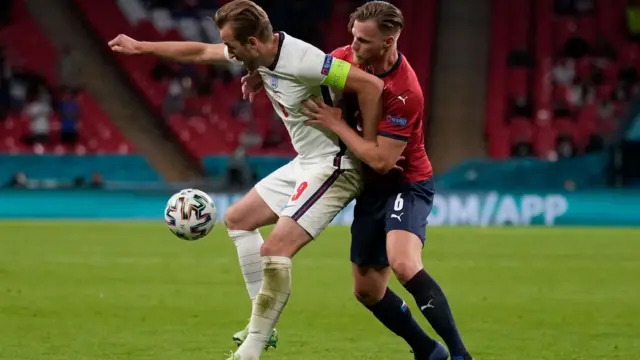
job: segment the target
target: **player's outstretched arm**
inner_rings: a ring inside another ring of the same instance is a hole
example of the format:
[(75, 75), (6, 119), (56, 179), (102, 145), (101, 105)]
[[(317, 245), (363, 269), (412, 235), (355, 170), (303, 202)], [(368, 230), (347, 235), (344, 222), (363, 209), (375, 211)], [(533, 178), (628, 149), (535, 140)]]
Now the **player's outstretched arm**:
[(136, 40), (124, 34), (120, 34), (108, 43), (112, 51), (129, 55), (135, 55), (146, 54), (164, 58), (177, 62), (188, 63), (216, 63), (229, 61), (225, 55), (225, 44), (210, 44), (195, 42), (146, 42)]
[(384, 136), (377, 136), (373, 141), (365, 139), (347, 124), (342, 117), (342, 111), (338, 108), (330, 107), (318, 99), (314, 98), (303, 103), (305, 114), (311, 119), (307, 121), (307, 125), (320, 125), (336, 133), (351, 151), (360, 159), (378, 173), (385, 174), (393, 169), (401, 169), (396, 163), (402, 159), (401, 155), (407, 143), (401, 139), (395, 139)]

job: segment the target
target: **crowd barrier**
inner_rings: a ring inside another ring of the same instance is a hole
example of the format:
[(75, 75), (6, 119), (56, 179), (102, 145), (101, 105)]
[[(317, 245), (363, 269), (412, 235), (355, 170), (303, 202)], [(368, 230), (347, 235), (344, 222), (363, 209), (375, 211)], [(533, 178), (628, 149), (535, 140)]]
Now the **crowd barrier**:
[[(429, 218), (430, 225), (458, 225), (497, 226), (510, 225), (516, 226), (539, 225), (551, 226), (556, 225), (640, 226), (640, 191), (622, 190), (618, 191), (592, 191), (557, 193), (452, 192), (438, 194), (435, 199), (433, 211)], [(0, 207), (0, 219), (75, 219), (110, 220), (140, 220), (163, 221), (163, 211), (170, 194), (163, 192), (144, 192), (89, 190), (0, 190), (0, 201), (4, 206)], [(238, 199), (242, 194), (211, 194), (218, 209), (217, 215), (219, 220), (229, 205)], [(333, 225), (350, 225), (353, 218), (353, 202), (334, 219)]]
[(5, 184), (17, 173), (24, 173), (28, 179), (41, 180), (50, 179), (61, 182), (71, 181), (78, 177), (89, 179), (94, 172), (100, 173), (105, 181), (122, 181), (155, 182), (161, 181), (159, 174), (151, 167), (143, 156), (139, 155), (85, 155), (81, 156), (46, 154), (42, 155), (30, 154), (13, 155), (7, 154), (0, 154), (0, 186)]

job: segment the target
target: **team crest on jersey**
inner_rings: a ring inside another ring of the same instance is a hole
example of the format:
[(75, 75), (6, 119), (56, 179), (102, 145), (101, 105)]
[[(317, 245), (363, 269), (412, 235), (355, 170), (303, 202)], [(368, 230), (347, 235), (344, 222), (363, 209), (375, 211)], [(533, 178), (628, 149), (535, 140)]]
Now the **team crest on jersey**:
[(274, 90), (275, 89), (278, 87), (278, 82), (279, 84), (278, 78), (274, 75), (272, 75), (271, 78), (271, 86)]
[(402, 126), (406, 126), (408, 122), (408, 119), (404, 117), (392, 115), (387, 115), (387, 121), (391, 122), (392, 124)]
[(333, 61), (333, 56), (329, 55), (326, 55), (325, 58), (321, 72), (324, 75), (328, 75)]

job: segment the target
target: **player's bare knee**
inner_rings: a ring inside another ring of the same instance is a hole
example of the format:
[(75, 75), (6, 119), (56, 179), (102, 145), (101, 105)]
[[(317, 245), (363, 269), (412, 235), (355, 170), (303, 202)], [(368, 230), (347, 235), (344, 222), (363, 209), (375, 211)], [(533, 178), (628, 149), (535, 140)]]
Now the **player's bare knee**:
[(294, 239), (288, 239), (282, 236), (277, 233), (272, 233), (262, 245), (260, 250), (261, 256), (274, 256), (293, 257), (293, 256), (297, 250)]
[(353, 293), (356, 299), (361, 303), (366, 306), (370, 306), (376, 304), (384, 295), (384, 291), (380, 291), (376, 287), (368, 286), (359, 286), (357, 283), (354, 288), (354, 292)]
[(386, 268), (378, 270), (370, 269), (364, 270), (359, 267), (354, 274), (354, 288), (353, 292), (356, 299), (365, 306), (369, 306), (374, 304), (381, 300), (385, 293), (388, 281), (388, 271)]
[(382, 299), (386, 291), (390, 274), (388, 266), (380, 267), (359, 266), (354, 263), (352, 268), (354, 279), (354, 288), (353, 292), (356, 299), (365, 306), (370, 306), (375, 304)]
[(246, 207), (238, 206), (235, 204), (229, 207), (225, 213), (223, 219), (225, 225), (228, 230), (239, 230), (252, 231), (257, 229), (255, 216), (251, 214), (247, 214)]
[(376, 299), (376, 297), (372, 294), (366, 291), (364, 291), (354, 290), (354, 295), (357, 300), (361, 303), (366, 306), (370, 306), (375, 304), (380, 299)]
[(247, 228), (249, 224), (248, 224), (243, 220), (247, 218), (246, 214), (243, 214), (239, 207), (232, 204), (227, 210), (224, 215), (223, 220), (225, 225), (228, 230), (244, 230), (251, 231), (256, 229)]
[(260, 251), (261, 256), (283, 256), (283, 247), (279, 240), (272, 237), (269, 237), (262, 245)]
[(236, 230), (253, 231), (265, 225), (274, 224), (278, 219), (278, 215), (274, 213), (260, 196), (254, 188), (240, 200), (229, 207), (224, 215), (223, 220), (228, 230)]
[(261, 247), (261, 256), (277, 256), (292, 257), (313, 238), (299, 224), (289, 217), (281, 217), (273, 230)]
[(410, 280), (416, 273), (422, 269), (422, 265), (421, 261), (417, 261), (413, 259), (396, 259), (391, 261), (390, 266), (396, 277), (402, 284)]

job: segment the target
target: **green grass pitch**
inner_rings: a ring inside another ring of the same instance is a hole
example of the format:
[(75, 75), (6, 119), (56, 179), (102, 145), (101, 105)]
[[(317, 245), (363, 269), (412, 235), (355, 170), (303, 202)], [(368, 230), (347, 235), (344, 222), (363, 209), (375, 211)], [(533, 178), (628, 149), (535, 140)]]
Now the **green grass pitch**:
[[(224, 353), (234, 348), (230, 335), (244, 326), (251, 310), (238, 267), (235, 249), (220, 225), (207, 238), (191, 243), (177, 239), (160, 223), (23, 222), (0, 222), (0, 359), (61, 360), (141, 359), (194, 360), (225, 359)], [(437, 278), (447, 295), (464, 338), (477, 360), (548, 359), (632, 359), (640, 357), (640, 230), (623, 229), (469, 228), (433, 228), (428, 231), (428, 242), (424, 255), (426, 268)], [(413, 359), (403, 341), (387, 331), (352, 297), (349, 256), (349, 229), (333, 227), (294, 259), (292, 298), (279, 323), (280, 341), (278, 349), (266, 352), (264, 359), (298, 360)], [(395, 282), (391, 286), (408, 302), (421, 323), (428, 327), (409, 295)]]

